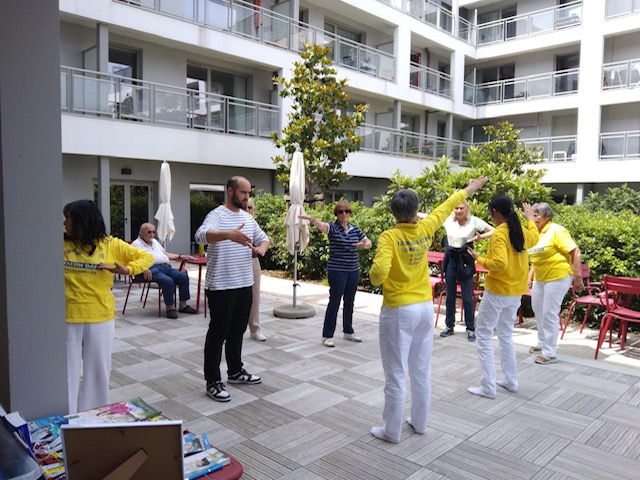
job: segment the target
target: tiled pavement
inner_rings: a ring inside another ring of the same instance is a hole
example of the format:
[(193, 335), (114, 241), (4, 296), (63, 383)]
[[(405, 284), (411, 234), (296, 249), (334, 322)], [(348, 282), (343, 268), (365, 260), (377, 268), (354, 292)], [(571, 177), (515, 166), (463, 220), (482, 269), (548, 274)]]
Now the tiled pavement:
[[(358, 293), (354, 326), (364, 342), (358, 344), (343, 340), (337, 331), (335, 348), (329, 349), (320, 344), (321, 328), (327, 296), (327, 287), (302, 286), (299, 301), (316, 304), (316, 316), (306, 319), (280, 319), (273, 316), (273, 307), (291, 301), (291, 282), (264, 278), (260, 320), (268, 341), (257, 342), (245, 337), (243, 358), (246, 369), (263, 377), (262, 385), (227, 385), (232, 398), (227, 404), (213, 401), (204, 394), (203, 346), (209, 320), (201, 315), (181, 315), (177, 321), (157, 317), (157, 292), (151, 292), (149, 305), (142, 310), (134, 286), (125, 317), (118, 313), (111, 385), (111, 402), (140, 396), (171, 418), (183, 419), (186, 428), (198, 433), (206, 432), (213, 443), (237, 457), (244, 465), (244, 479), (555, 479), (640, 479), (640, 364), (637, 346), (626, 352), (628, 363), (621, 366), (604, 359), (595, 361), (560, 353), (559, 364), (536, 366), (525, 345), (536, 340), (524, 329), (518, 329), (517, 353), (520, 388), (515, 395), (500, 389), (495, 401), (467, 394), (466, 387), (479, 384), (479, 369), (474, 346), (462, 335), (434, 339), (433, 362), (433, 401), (427, 434), (418, 436), (405, 424), (400, 444), (390, 444), (370, 436), (371, 425), (380, 425), (383, 402), (383, 378), (377, 339), (378, 296)], [(117, 281), (113, 289), (121, 310), (127, 285)], [(192, 292), (195, 297), (195, 277), (192, 271)]]

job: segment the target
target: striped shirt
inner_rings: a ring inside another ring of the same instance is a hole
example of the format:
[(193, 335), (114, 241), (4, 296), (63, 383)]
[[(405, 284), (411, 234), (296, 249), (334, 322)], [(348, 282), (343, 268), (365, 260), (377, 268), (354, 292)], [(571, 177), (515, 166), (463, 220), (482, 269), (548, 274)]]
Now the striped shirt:
[(327, 269), (350, 272), (359, 271), (359, 265), (357, 249), (353, 244), (358, 242), (365, 238), (364, 233), (357, 227), (348, 222), (346, 230), (338, 223), (329, 222), (329, 230), (327, 234), (329, 241), (329, 257), (327, 265)]
[[(252, 249), (230, 240), (223, 240), (207, 246), (207, 271), (205, 281), (205, 288), (211, 290), (228, 290), (253, 286)], [(242, 209), (235, 213), (222, 205), (209, 212), (195, 234), (195, 239), (198, 244), (207, 245), (206, 233), (210, 230), (217, 231), (233, 230), (243, 224), (242, 232), (253, 240), (253, 245), (257, 246), (263, 242), (268, 241), (268, 237), (258, 225), (251, 215)]]

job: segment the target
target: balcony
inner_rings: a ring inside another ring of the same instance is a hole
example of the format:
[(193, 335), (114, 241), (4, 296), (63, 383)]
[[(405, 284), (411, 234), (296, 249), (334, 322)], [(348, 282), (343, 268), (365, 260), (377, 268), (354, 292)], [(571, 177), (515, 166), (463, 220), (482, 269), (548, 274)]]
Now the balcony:
[(447, 155), (453, 162), (459, 163), (463, 161), (463, 156), (472, 144), (467, 142), (422, 134), (361, 123), (356, 132), (363, 140), (361, 144), (361, 151), (406, 157), (412, 157), (423, 159), (435, 160)]
[(113, 1), (153, 11), (206, 27), (291, 51), (300, 52), (304, 50), (304, 43), (316, 44), (330, 47), (334, 53), (333, 61), (338, 65), (380, 78), (393, 81), (395, 77), (396, 65), (395, 57), (391, 54), (348, 39), (261, 7), (240, 0), (215, 2), (208, 0), (183, 0), (171, 1), (149, 0), (113, 0)]
[(605, 90), (632, 88), (640, 87), (640, 59), (627, 60), (629, 61), (608, 63), (603, 65), (603, 84), (602, 89)]
[(581, 25), (582, 19), (582, 0), (557, 6), (482, 24), (477, 26), (477, 46), (480, 46), (524, 38), (540, 34), (544, 34), (562, 29)]
[[(409, 15), (429, 25), (453, 35), (454, 19), (454, 14), (450, 11), (428, 0), (421, 1), (395, 0), (377, 0), (377, 1)], [(466, 27), (461, 38), (470, 37), (469, 31)]]
[(620, 132), (602, 133), (600, 136), (601, 144), (600, 160), (636, 160), (640, 159), (640, 131), (624, 131)]
[(606, 0), (606, 6), (605, 17), (608, 19), (620, 17), (638, 13), (640, 12), (640, 0)]
[(263, 138), (270, 138), (271, 133), (278, 130), (280, 113), (278, 106), (232, 97), (212, 94), (204, 92), (121, 77), (113, 75), (67, 67), (61, 67), (61, 107), (63, 112), (137, 122), (230, 134), (238, 134)]
[(519, 139), (529, 148), (536, 148), (544, 162), (567, 162), (577, 160), (576, 154), (577, 136), (572, 136), (557, 136), (551, 137), (523, 138)]
[(410, 69), (410, 86), (421, 90), (430, 93), (451, 99), (452, 94), (451, 89), (451, 75), (439, 71), (429, 67), (424, 66), (414, 62), (411, 62)]
[(578, 68), (553, 72), (474, 85), (468, 81), (464, 83), (464, 102), (475, 106), (530, 100), (575, 93), (578, 91)]

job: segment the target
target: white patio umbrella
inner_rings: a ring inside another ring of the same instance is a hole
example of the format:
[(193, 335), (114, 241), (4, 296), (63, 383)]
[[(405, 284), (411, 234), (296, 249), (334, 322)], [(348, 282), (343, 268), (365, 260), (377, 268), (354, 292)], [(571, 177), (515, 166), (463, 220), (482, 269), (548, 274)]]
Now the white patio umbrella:
[(155, 219), (158, 220), (157, 231), (157, 239), (164, 245), (171, 240), (175, 233), (174, 218), (171, 207), (171, 172), (170, 167), (167, 161), (162, 162), (159, 181), (159, 207), (155, 215)]
[(315, 311), (312, 307), (297, 305), (296, 297), (297, 279), (297, 259), (298, 253), (304, 251), (309, 241), (309, 234), (308, 221), (299, 219), (299, 215), (305, 215), (305, 210), (303, 205), (305, 192), (305, 171), (303, 155), (300, 151), (296, 151), (293, 156), (290, 173), (289, 195), (291, 203), (285, 219), (285, 223), (287, 231), (286, 238), (286, 247), (290, 254), (294, 255), (293, 303), (292, 309), (280, 307), (274, 308), (274, 315), (286, 318), (306, 318), (314, 315)]

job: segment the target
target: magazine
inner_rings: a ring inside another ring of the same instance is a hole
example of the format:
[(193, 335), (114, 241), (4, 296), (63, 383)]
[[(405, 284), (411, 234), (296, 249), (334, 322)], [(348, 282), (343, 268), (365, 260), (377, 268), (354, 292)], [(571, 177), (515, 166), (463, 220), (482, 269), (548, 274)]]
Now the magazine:
[(194, 479), (202, 476), (222, 468), (230, 463), (230, 458), (226, 455), (218, 450), (214, 447), (211, 447), (204, 451), (184, 458), (184, 471), (185, 479)]
[(73, 414), (67, 416), (69, 424), (92, 424), (115, 423), (127, 423), (139, 421), (149, 420), (160, 415), (160, 411), (156, 410), (139, 397), (132, 400), (124, 402), (120, 402)]
[(190, 432), (186, 432), (183, 436), (184, 446), (184, 457), (201, 452), (210, 448), (211, 446), (209, 442), (208, 437), (206, 433), (199, 435), (194, 434)]

